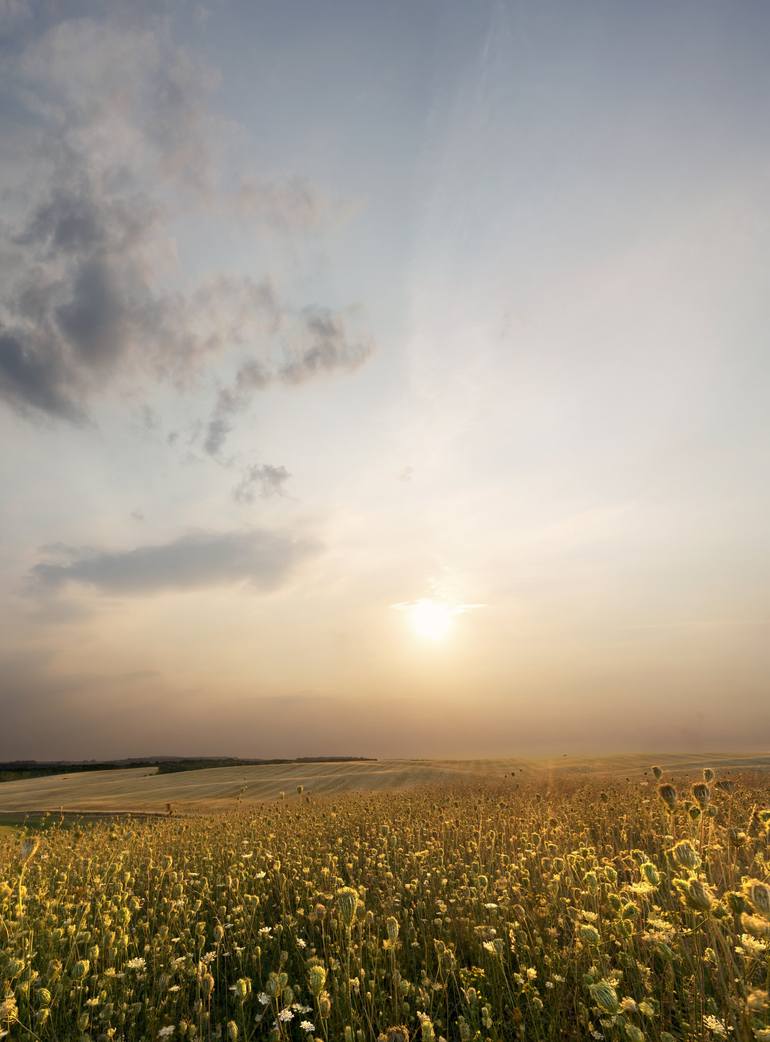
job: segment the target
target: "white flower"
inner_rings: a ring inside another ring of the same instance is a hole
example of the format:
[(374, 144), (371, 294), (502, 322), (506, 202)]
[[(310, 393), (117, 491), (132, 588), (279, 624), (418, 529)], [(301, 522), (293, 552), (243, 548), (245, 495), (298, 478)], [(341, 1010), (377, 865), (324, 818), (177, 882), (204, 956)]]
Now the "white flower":
[(313, 1023), (304, 1019), (300, 1024), (300, 1028), (307, 1033), (311, 1033), (315, 1031), (315, 1027)]
[(270, 999), (268, 995), (264, 992), (260, 992), (257, 996), (258, 1001), (264, 1006), (268, 1005), (270, 1003)]
[(278, 1015), (278, 1020), (282, 1022), (287, 1022), (293, 1019), (294, 1015), (290, 1009), (282, 1009)]
[(136, 957), (129, 960), (126, 964), (127, 968), (132, 970), (139, 971), (146, 969), (146, 960), (142, 957)]
[(307, 947), (306, 943), (303, 939), (299, 938), (297, 938), (296, 943), (299, 948), (304, 949)]
[(704, 1017), (703, 1022), (704, 1026), (719, 1037), (726, 1038), (727, 1036), (727, 1031), (724, 1023), (711, 1014)]
[(158, 1030), (158, 1038), (164, 1039), (169, 1038), (174, 1034), (175, 1030), (174, 1025), (168, 1025)]
[(260, 935), (265, 936), (269, 936), (271, 933), (271, 928), (266, 926), (262, 926), (258, 931)]

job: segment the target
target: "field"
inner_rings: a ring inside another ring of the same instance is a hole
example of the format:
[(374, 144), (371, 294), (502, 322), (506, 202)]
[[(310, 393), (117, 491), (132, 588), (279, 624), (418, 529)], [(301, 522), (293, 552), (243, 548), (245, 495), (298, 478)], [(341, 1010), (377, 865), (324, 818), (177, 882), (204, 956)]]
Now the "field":
[[(213, 768), (174, 774), (158, 774), (154, 767), (56, 775), (0, 784), (0, 815), (39, 811), (110, 813), (140, 812), (165, 813), (170, 802), (180, 812), (220, 811), (225, 807), (278, 799), (282, 792), (292, 799), (299, 785), (313, 795), (335, 795), (348, 791), (398, 790), (433, 784), (445, 786), (474, 783), (510, 777), (546, 785), (565, 776), (610, 778), (641, 777), (651, 758), (632, 755), (598, 759), (560, 757), (550, 760), (396, 760), (329, 763), (303, 763)], [(770, 768), (770, 757), (689, 756), (667, 756), (660, 761), (671, 774), (686, 774), (700, 771), (707, 764), (724, 771)]]
[(768, 775), (758, 772), (703, 777), (677, 760), (674, 786), (660, 789), (652, 774), (631, 776), (589, 765), (577, 772), (542, 768), (511, 777), (511, 765), (480, 781), (476, 767), (440, 785), (385, 792), (292, 793), (291, 798), (239, 804), (223, 797), (222, 812), (60, 827), (55, 814), (40, 834), (0, 835), (0, 1032), (14, 1039), (147, 1041), (164, 1038), (336, 1042), (497, 1042), (509, 1039), (603, 1039), (633, 1042), (732, 1038), (740, 1042), (770, 1040), (770, 871)]

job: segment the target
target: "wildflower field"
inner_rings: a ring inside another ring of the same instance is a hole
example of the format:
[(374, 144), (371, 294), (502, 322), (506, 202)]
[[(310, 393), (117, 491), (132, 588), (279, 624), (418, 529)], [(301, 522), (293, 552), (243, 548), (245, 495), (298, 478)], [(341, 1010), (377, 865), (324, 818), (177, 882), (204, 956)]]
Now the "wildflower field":
[(728, 1037), (743, 1042), (770, 1040), (770, 798), (767, 775), (668, 781), (656, 772), (627, 781), (558, 781), (552, 785), (500, 779), (488, 784), (326, 797), (302, 794), (217, 815), (124, 820), (69, 827), (53, 818), (41, 829), (0, 833), (0, 1036), (13, 1040), (252, 1039), (337, 1042), (493, 1042), (504, 1039), (710, 1040)]

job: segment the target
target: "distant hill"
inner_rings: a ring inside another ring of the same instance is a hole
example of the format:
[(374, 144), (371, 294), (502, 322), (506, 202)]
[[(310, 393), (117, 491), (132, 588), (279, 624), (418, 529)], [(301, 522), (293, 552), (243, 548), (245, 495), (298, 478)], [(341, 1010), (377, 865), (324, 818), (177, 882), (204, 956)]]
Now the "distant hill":
[(140, 757), (98, 761), (94, 760), (80, 761), (63, 760), (55, 761), (24, 760), (0, 762), (0, 783), (58, 775), (97, 771), (123, 770), (128, 768), (151, 767), (157, 768), (157, 773), (163, 774), (223, 767), (256, 766), (314, 763), (374, 762), (372, 758), (351, 756), (329, 756), (286, 758), (189, 757)]

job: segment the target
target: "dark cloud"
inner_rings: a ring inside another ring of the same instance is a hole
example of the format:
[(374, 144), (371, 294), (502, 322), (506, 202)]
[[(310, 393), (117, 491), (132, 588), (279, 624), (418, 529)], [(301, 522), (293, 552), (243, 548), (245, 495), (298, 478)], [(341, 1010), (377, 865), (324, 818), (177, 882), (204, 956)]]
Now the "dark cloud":
[(32, 569), (33, 588), (38, 592), (57, 591), (70, 583), (90, 587), (101, 593), (117, 595), (141, 595), (170, 590), (182, 590), (240, 583), (247, 583), (261, 590), (272, 590), (286, 581), (297, 566), (318, 552), (320, 548), (315, 541), (282, 531), (249, 530), (240, 532), (218, 533), (203, 532), (187, 535), (165, 544), (146, 546), (124, 551), (87, 552), (72, 555), (72, 559), (63, 563), (40, 563)]
[(233, 496), (236, 501), (243, 504), (252, 504), (257, 497), (266, 498), (276, 495), (284, 495), (283, 487), (291, 475), (284, 466), (276, 466), (268, 464), (258, 464), (247, 467), (241, 480), (235, 487), (233, 491)]
[(60, 345), (48, 342), (45, 338), (29, 330), (4, 328), (0, 327), (0, 396), (13, 404), (22, 412), (32, 409), (75, 422), (83, 421), (85, 415), (81, 407), (72, 397), (73, 384), (78, 383), (63, 357)]
[(176, 259), (176, 223), (181, 216), (207, 215), (230, 219), (247, 213), (264, 226), (306, 228), (317, 222), (325, 207), (311, 186), (298, 177), (281, 180), (245, 176), (232, 192), (221, 189), (219, 126), (210, 107), (216, 76), (169, 37), (169, 22), (140, 10), (119, 25), (108, 18), (71, 18), (52, 25), (25, 46), (15, 61), (16, 104), (42, 132), (25, 138), (28, 155), (18, 166), (23, 182), (7, 193), (4, 269), (0, 292), (0, 397), (16, 409), (79, 422), (87, 415), (89, 399), (117, 381), (167, 380), (185, 386), (209, 358), (231, 347), (247, 347), (254, 360), (241, 368), (233, 388), (221, 392), (205, 441), (206, 452), (220, 452), (235, 414), (249, 401), (254, 390), (276, 380), (298, 382), (321, 372), (352, 368), (362, 349), (347, 341), (339, 317), (319, 311), (298, 313), (280, 300), (270, 280), (218, 274), (187, 291), (169, 287)]

